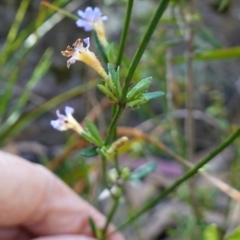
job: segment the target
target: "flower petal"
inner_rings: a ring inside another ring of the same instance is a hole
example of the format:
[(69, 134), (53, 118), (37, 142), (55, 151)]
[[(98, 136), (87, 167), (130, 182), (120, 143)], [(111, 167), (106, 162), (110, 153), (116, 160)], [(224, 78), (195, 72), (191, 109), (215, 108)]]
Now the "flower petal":
[(91, 7), (87, 7), (85, 11), (85, 19), (89, 21), (93, 21), (95, 19), (93, 18), (94, 16), (93, 8)]
[(82, 19), (78, 19), (76, 22), (77, 26), (80, 27), (84, 27), (87, 23), (89, 26), (89, 22), (86, 20)]
[(97, 7), (95, 7), (93, 11), (93, 19), (94, 21), (98, 21), (100, 18), (102, 14), (99, 8)]
[(90, 45), (90, 38), (89, 37), (82, 40), (88, 45), (85, 47), (85, 51), (86, 49), (88, 52)]
[(72, 116), (73, 112), (74, 114), (74, 109), (68, 106), (67, 107), (66, 105), (65, 110), (66, 117)]
[(61, 125), (62, 125), (60, 120), (58, 119), (56, 120), (51, 120), (50, 124), (51, 124), (54, 129), (61, 131)]
[(71, 57), (67, 62), (67, 66), (69, 69), (70, 65), (71, 65), (75, 63), (77, 59), (75, 57)]
[(83, 10), (78, 10), (77, 14), (81, 17), (83, 18), (87, 18), (85, 16), (85, 12), (81, 11)]
[(65, 116), (61, 114), (59, 110), (56, 110), (56, 114), (58, 118), (64, 117)]
[(104, 21), (108, 20), (108, 17), (104, 15), (104, 16), (101, 17), (101, 20)]

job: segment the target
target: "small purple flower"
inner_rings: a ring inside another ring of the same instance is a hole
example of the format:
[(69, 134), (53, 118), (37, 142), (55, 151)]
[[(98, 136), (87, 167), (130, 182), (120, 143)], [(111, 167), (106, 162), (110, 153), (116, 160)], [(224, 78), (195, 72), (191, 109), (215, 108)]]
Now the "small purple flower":
[(65, 109), (65, 115), (61, 114), (59, 110), (56, 111), (56, 114), (58, 118), (57, 120), (51, 120), (51, 122), (50, 122), (53, 128), (60, 131), (65, 131), (69, 129), (72, 129), (78, 132), (78, 133), (82, 133), (83, 131), (82, 127), (81, 126), (75, 119), (72, 115), (74, 113), (74, 109), (70, 107), (66, 106)]
[(76, 23), (78, 27), (83, 27), (85, 31), (90, 31), (95, 27), (94, 25), (100, 22), (106, 21), (108, 18), (107, 16), (103, 15), (98, 7), (95, 7), (94, 9), (91, 7), (87, 7), (85, 10), (85, 12), (80, 10), (78, 11), (78, 15), (81, 17)]

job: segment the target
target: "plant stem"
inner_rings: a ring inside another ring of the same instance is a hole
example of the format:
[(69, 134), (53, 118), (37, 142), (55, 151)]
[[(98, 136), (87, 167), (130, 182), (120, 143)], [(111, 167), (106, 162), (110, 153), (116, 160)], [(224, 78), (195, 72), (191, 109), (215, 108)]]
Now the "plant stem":
[(123, 57), (124, 49), (126, 41), (128, 31), (131, 17), (132, 9), (134, 0), (128, 0), (126, 14), (124, 24), (123, 30), (121, 35), (120, 44), (119, 48), (118, 55), (116, 63), (116, 69), (121, 65), (122, 57)]
[(102, 231), (102, 240), (108, 239), (106, 237), (107, 230), (110, 223), (117, 209), (119, 202), (119, 197), (114, 197), (113, 200), (113, 202), (107, 217), (105, 225)]
[[(111, 140), (115, 130), (117, 123), (118, 120), (121, 114), (125, 107), (126, 96), (128, 91), (129, 86), (133, 75), (139, 62), (152, 35), (160, 19), (167, 7), (170, 0), (162, 0), (159, 4), (159, 5), (149, 24), (145, 33), (142, 39), (139, 47), (135, 54), (128, 71), (123, 88), (122, 93), (122, 97), (117, 110), (116, 111), (112, 121), (108, 130), (107, 137), (106, 135), (105, 145), (109, 144)], [(132, 6), (129, 6), (129, 12), (131, 7)]]
[(101, 166), (102, 164), (102, 168), (103, 182), (104, 186), (108, 189), (109, 189), (107, 175), (107, 170), (106, 157), (102, 155), (102, 161), (100, 162), (102, 162)]
[(117, 230), (121, 229), (139, 217), (148, 210), (154, 206), (161, 200), (176, 189), (179, 186), (190, 178), (197, 173), (200, 168), (201, 168), (222, 151), (228, 146), (239, 136), (240, 132), (240, 127), (235, 131), (221, 144), (216, 148), (208, 155), (203, 159), (194, 167), (188, 171), (168, 188), (163, 191), (154, 199), (148, 203), (133, 216), (117, 228)]
[(166, 52), (166, 76), (167, 88), (167, 92), (166, 97), (167, 101), (168, 115), (169, 121), (171, 128), (170, 132), (172, 139), (174, 143), (178, 149), (178, 153), (182, 153), (183, 149), (180, 138), (179, 133), (180, 132), (178, 126), (177, 120), (173, 117), (171, 117), (171, 113), (174, 112), (175, 108), (174, 109), (173, 96), (172, 90), (174, 83), (174, 71), (172, 61), (172, 49), (170, 48), (168, 48)]
[(119, 118), (125, 107), (125, 105), (121, 106), (122, 105), (119, 105), (117, 110), (116, 111), (114, 116), (109, 127), (105, 141), (105, 144), (103, 145), (108, 145), (111, 141), (112, 137), (114, 134), (114, 132), (116, 128), (117, 122)]
[(150, 41), (152, 35), (159, 21), (166, 9), (170, 1), (171, 0), (164, 0), (160, 1), (158, 6), (152, 18), (151, 19), (146, 31), (135, 54), (131, 63), (126, 77), (125, 82), (122, 93), (122, 97), (121, 101), (123, 104), (126, 100), (126, 97), (130, 83), (134, 73), (143, 54), (149, 41)]
[[(193, 116), (194, 104), (194, 65), (194, 61), (193, 57), (194, 51), (194, 25), (192, 17), (194, 13), (194, 0), (189, 1), (189, 18), (187, 22), (185, 38), (187, 44), (186, 63), (186, 100), (187, 116), (185, 122), (186, 147), (187, 158), (190, 162), (194, 161), (195, 137), (195, 124)], [(190, 204), (196, 219), (199, 224), (201, 223), (202, 215), (200, 205), (196, 196), (194, 188), (195, 188), (195, 178), (191, 178), (188, 184)]]

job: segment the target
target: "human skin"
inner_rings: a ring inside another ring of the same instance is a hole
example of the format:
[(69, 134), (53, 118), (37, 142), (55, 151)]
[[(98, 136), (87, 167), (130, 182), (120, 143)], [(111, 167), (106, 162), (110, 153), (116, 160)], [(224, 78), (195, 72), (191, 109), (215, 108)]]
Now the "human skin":
[[(88, 218), (91, 216), (99, 227), (104, 226), (105, 221), (105, 217), (71, 190), (68, 186), (46, 169), (40, 165), (31, 163), (19, 157), (0, 151), (0, 239), (7, 240), (27, 240), (31, 239), (46, 240), (89, 240), (93, 239), (91, 230), (88, 223)], [(118, 232), (107, 239), (109, 240), (125, 240)], [(107, 232), (111, 232), (115, 229), (111, 225)]]

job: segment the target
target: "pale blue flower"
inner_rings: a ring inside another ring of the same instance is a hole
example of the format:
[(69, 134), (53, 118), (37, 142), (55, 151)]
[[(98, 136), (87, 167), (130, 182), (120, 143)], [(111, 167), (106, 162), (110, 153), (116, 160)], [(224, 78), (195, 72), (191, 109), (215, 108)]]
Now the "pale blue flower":
[(68, 106), (66, 106), (65, 109), (65, 115), (61, 114), (59, 110), (56, 111), (56, 114), (58, 118), (57, 120), (51, 120), (51, 122), (50, 122), (53, 128), (60, 131), (65, 131), (69, 129), (72, 129), (78, 132), (78, 133), (82, 133), (83, 131), (82, 127), (81, 126), (75, 119), (72, 115), (74, 113), (74, 109)]
[(83, 27), (85, 31), (90, 31), (95, 28), (98, 23), (102, 22), (107, 20), (108, 18), (107, 16), (103, 15), (98, 7), (95, 7), (94, 9), (91, 7), (87, 7), (85, 10), (85, 12), (80, 10), (78, 11), (78, 15), (81, 17), (76, 23), (78, 27)]

